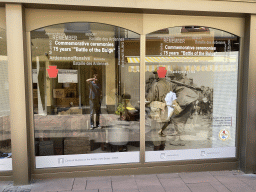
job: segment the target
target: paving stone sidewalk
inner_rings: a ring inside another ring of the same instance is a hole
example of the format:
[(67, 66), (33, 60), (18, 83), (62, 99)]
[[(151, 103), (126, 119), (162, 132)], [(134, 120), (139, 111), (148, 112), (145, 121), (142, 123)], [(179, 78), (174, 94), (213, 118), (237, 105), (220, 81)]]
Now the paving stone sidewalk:
[(30, 185), (18, 186), (13, 186), (13, 182), (4, 181), (0, 181), (0, 191), (9, 192), (44, 192), (48, 191), (55, 192), (62, 192), (67, 191), (82, 192), (231, 192), (256, 192), (256, 175), (252, 174), (245, 174), (238, 170), (232, 171), (201, 172), (199, 172), (161, 174), (141, 175), (118, 176), (96, 177), (71, 178), (46, 180), (33, 180)]

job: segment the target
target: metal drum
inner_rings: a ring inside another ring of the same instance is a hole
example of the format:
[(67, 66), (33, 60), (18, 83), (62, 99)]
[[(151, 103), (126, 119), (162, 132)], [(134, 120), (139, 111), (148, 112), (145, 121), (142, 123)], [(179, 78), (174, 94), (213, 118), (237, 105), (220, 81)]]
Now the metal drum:
[(120, 128), (112, 128), (108, 129), (108, 140), (111, 145), (119, 145), (117, 146), (126, 145), (128, 143), (129, 139), (129, 129), (124, 127)]

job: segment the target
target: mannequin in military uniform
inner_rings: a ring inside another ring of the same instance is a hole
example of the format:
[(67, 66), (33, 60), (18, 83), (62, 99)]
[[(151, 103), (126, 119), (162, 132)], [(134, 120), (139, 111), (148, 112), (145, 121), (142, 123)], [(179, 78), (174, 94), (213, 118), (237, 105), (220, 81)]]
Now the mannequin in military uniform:
[[(171, 83), (167, 81), (166, 82), (165, 75), (159, 75), (159, 73), (158, 72), (159, 80), (154, 82), (149, 90), (148, 94), (146, 96), (146, 100), (151, 102), (152, 103), (155, 101), (157, 101), (165, 103), (165, 98), (166, 94), (173, 90), (172, 87), (172, 83)], [(159, 134), (160, 132), (161, 134), (161, 129), (164, 123), (159, 116), (155, 115), (157, 116), (151, 116), (151, 135), (153, 142), (155, 151), (160, 150), (164, 150), (165, 146), (166, 138)], [(160, 109), (158, 110), (162, 110), (164, 109)]]

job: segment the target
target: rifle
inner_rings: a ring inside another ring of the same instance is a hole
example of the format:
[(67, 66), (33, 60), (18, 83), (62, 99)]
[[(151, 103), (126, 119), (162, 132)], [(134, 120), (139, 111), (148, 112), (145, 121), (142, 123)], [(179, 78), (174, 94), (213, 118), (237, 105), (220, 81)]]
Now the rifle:
[(188, 85), (175, 80), (170, 80), (171, 82), (179, 85), (184, 86), (189, 88), (194, 89), (198, 91), (203, 91), (201, 88)]

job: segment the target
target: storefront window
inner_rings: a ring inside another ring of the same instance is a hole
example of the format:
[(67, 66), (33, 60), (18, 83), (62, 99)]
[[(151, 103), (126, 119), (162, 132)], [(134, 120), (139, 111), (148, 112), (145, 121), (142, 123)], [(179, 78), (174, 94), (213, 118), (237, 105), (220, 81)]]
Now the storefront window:
[(96, 23), (65, 23), (38, 29), (31, 32), (32, 55), (34, 117), (36, 168), (89, 165), (104, 164), (131, 163), (139, 162), (140, 130), (139, 123), (139, 63), (129, 63), (127, 58), (139, 61), (140, 47), (139, 35), (131, 31), (118, 27)]
[(239, 52), (239, 37), (226, 32), (211, 28), (200, 26), (185, 26), (181, 27), (167, 28), (146, 35), (146, 92), (145, 96), (146, 100), (146, 162), (161, 161), (168, 161), (198, 159), (227, 158), (236, 156), (236, 125), (237, 87)]
[(6, 34), (6, 30), (0, 28), (0, 88), (1, 86), (0, 99), (1, 104), (0, 107), (0, 171), (5, 171), (12, 170), (12, 165), (11, 140), (10, 117), (9, 96), (8, 72), (8, 64), (7, 53)]

